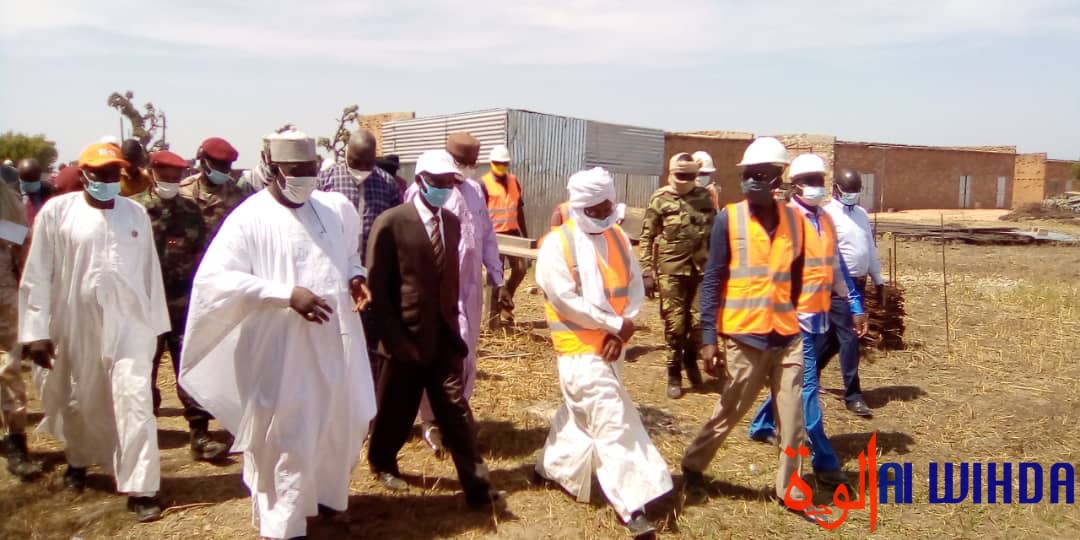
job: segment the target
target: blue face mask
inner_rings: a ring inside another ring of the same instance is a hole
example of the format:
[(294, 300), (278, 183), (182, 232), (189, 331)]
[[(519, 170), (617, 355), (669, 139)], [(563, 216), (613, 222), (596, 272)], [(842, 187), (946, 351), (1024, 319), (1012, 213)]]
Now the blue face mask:
[(231, 178), (228, 173), (221, 172), (207, 166), (207, 177), (210, 181), (212, 183), (216, 185), (222, 185), (228, 182)]
[(40, 191), (41, 187), (41, 182), (37, 181), (27, 182), (28, 181), (19, 180), (19, 184), (21, 192), (27, 194), (36, 193)]
[(104, 202), (110, 202), (120, 195), (121, 187), (119, 182), (113, 182), (109, 183), (91, 180), (87, 178), (87, 182), (85, 190), (90, 196), (99, 201)]
[(431, 186), (426, 180), (422, 180), (423, 189), (421, 190), (421, 194), (425, 201), (431, 206), (437, 208), (443, 207), (452, 193), (452, 188), (439, 188)]

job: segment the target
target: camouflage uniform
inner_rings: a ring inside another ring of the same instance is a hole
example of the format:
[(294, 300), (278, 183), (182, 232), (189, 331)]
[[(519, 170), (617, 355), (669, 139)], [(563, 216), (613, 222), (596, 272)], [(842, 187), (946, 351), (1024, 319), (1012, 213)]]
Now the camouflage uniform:
[(213, 184), (205, 178), (205, 173), (199, 173), (183, 180), (180, 184), (180, 195), (196, 202), (202, 214), (210, 239), (214, 236), (227, 215), (253, 192), (251, 185), (247, 183), (239, 185), (234, 179), (220, 186)]
[(710, 234), (716, 212), (711, 196), (707, 189), (696, 185), (688, 194), (680, 196), (670, 187), (662, 188), (653, 194), (646, 209), (640, 238), (642, 274), (655, 277), (660, 297), (661, 316), (664, 320), (665, 342), (673, 350), (668, 362), (668, 384), (681, 385), (681, 373), (684, 365), (692, 382), (700, 381), (700, 372), (697, 366), (697, 352), (700, 341), (700, 319), (696, 297), (701, 283), (708, 256)]
[(27, 397), (21, 371), (21, 349), (17, 343), (18, 281), (12, 247), (6, 240), (0, 239), (0, 441), (4, 433), (4, 428), (13, 433), (23, 432), (27, 423), (26, 408)]
[[(151, 221), (157, 251), (163, 274), (163, 280), (172, 330), (164, 336), (159, 345), (154, 364), (153, 377), (154, 384), (153, 393), (155, 412), (160, 408), (161, 396), (156, 384), (158, 366), (165, 350), (169, 350), (175, 373), (178, 373), (181, 346), (194, 275), (199, 261), (206, 247), (209, 235), (207, 225), (203, 219), (203, 213), (196, 202), (182, 195), (166, 200), (156, 195), (151, 188), (130, 198), (143, 205)], [(207, 426), (210, 416), (177, 384), (177, 392), (184, 409), (185, 417), (193, 428)]]

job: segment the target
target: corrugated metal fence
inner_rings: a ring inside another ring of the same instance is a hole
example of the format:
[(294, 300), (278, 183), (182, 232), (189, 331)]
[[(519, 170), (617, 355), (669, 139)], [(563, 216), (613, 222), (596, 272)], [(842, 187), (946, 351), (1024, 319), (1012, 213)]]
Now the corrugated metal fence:
[(514, 110), (509, 113), (508, 144), (513, 160), (512, 168), (521, 183), (526, 204), (526, 225), (532, 237), (537, 238), (548, 230), (550, 217), (555, 207), (567, 198), (566, 184), (570, 175), (580, 170), (584, 161), (586, 130), (586, 120)]

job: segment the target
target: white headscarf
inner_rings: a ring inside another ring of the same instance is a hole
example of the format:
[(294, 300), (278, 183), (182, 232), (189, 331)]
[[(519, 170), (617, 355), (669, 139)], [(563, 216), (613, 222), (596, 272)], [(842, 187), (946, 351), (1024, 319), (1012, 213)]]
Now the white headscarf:
[[(581, 286), (582, 296), (599, 309), (615, 314), (614, 310), (608, 301), (597, 261), (597, 250), (590, 235), (597, 235), (608, 229), (597, 227), (594, 221), (584, 215), (584, 209), (600, 204), (606, 200), (615, 203), (616, 195), (614, 180), (610, 173), (602, 168), (597, 167), (576, 173), (570, 177), (567, 188), (569, 193), (570, 217), (577, 225), (574, 230), (574, 243)], [(608, 258), (617, 254), (609, 252)]]

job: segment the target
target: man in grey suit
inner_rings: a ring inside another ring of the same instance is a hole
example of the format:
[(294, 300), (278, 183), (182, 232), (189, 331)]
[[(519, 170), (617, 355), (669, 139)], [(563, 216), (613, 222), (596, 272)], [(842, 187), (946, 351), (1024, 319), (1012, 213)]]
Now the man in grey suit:
[(426, 390), (436, 420), (443, 431), (443, 441), (452, 457), (469, 506), (475, 509), (506, 508), (506, 492), (491, 489), (487, 469), (477, 448), (471, 410), (464, 395), (463, 362), (468, 350), (460, 336), (458, 320), (458, 249), (461, 225), (455, 215), (442, 209), (459, 174), (452, 158), (445, 150), (424, 152), (417, 162), (415, 181), (421, 194), (412, 201), (385, 212), (376, 219), (370, 235), (366, 260), (370, 267), (368, 279), (378, 340), (391, 359), (381, 371), (377, 387), (378, 410), (372, 432), (368, 458), (371, 468), (386, 489), (405, 492), (409, 487), (400, 477), (396, 456), (409, 437), (422, 395)]

